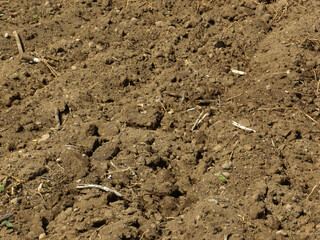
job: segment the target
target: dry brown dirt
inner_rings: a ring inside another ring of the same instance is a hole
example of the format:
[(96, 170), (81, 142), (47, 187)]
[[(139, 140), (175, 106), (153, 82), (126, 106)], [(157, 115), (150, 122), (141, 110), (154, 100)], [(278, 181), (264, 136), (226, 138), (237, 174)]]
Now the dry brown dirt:
[[(10, 0), (0, 2), (0, 184), (5, 188), (0, 191), (0, 218), (13, 224), (12, 228), (0, 226), (0, 239), (146, 239), (320, 239), (320, 158), (319, 151), (320, 97), (319, 93), (320, 59), (320, 0), (165, 0), (152, 1), (138, 0)], [(13, 31), (18, 31), (27, 55), (41, 58), (41, 63), (31, 63), (20, 58)], [(121, 196), (98, 189), (77, 189), (78, 184), (95, 184), (108, 187), (119, 192)], [(253, 130), (244, 130), (233, 125), (233, 121)]]

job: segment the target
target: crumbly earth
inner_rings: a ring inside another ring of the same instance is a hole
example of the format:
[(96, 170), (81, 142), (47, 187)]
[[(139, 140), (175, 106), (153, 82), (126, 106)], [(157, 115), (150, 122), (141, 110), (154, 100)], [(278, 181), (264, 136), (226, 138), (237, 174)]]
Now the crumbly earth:
[[(320, 65), (320, 1), (315, 0), (89, 0), (13, 0), (0, 2), (0, 107), (0, 218), (13, 224), (12, 228), (0, 226), (0, 239), (137, 239), (230, 239), (320, 239), (319, 183), (320, 179), (320, 91), (319, 87)], [(40, 58), (40, 63), (26, 62), (20, 58), (13, 31), (17, 31), (24, 46), (25, 54)], [(109, 187), (112, 191), (107, 192), (97, 188), (77, 189), (78, 184), (94, 184)], [(233, 121), (250, 129), (238, 128)]]

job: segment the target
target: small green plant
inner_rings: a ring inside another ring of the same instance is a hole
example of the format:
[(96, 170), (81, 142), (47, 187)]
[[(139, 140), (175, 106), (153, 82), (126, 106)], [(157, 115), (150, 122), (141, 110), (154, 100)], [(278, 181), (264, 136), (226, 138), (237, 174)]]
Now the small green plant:
[(222, 174), (221, 175), (220, 173), (219, 178), (223, 183), (227, 183), (227, 181), (226, 177)]
[(39, 17), (37, 16), (39, 15), (35, 14), (31, 17), (35, 20)]
[(0, 187), (0, 192), (3, 192), (5, 189), (5, 184), (1, 184)]
[(8, 228), (12, 228), (13, 226), (14, 225), (10, 222), (6, 220), (2, 222), (1, 225), (2, 226), (6, 226)]

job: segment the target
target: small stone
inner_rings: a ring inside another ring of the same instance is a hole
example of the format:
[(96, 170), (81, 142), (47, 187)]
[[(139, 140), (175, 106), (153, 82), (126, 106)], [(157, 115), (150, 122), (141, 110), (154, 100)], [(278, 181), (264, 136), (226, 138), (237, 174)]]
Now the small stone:
[(39, 235), (39, 240), (45, 239), (46, 238), (46, 234), (44, 233), (43, 233)]
[(103, 50), (103, 46), (99, 44), (96, 45), (97, 50), (102, 51)]
[(306, 67), (311, 68), (315, 68), (317, 64), (318, 63), (314, 60), (310, 60), (312, 61), (307, 61), (306, 63)]
[(227, 170), (231, 168), (233, 164), (231, 161), (227, 161), (223, 163), (221, 167), (225, 170)]
[(89, 42), (88, 46), (90, 47), (88, 48), (95, 48), (95, 46), (94, 42)]
[(281, 235), (285, 237), (288, 237), (288, 234), (285, 230), (281, 229), (283, 230), (278, 230), (276, 233), (276, 235)]
[(230, 176), (230, 173), (228, 172), (222, 172), (222, 176), (223, 174), (228, 180)]
[(19, 198), (14, 198), (9, 202), (12, 204), (17, 205), (17, 204), (21, 203), (21, 199)]
[(293, 207), (291, 206), (293, 205), (287, 204), (285, 206), (286, 211), (290, 212), (291, 210), (292, 212)]
[(249, 145), (247, 144), (242, 147), (245, 151), (251, 151), (252, 149), (253, 148)]
[(213, 146), (213, 151), (216, 152), (218, 152), (222, 150), (223, 146), (220, 144), (216, 145), (214, 148)]
[(166, 22), (162, 21), (156, 21), (155, 24), (157, 27), (166, 27), (168, 24)]
[(133, 17), (131, 20), (132, 25), (133, 24), (136, 24), (138, 20), (137, 18)]
[(39, 142), (45, 141), (50, 138), (50, 134), (44, 134), (39, 140), (38, 142), (41, 143)]
[(271, 91), (272, 87), (271, 89), (271, 85), (267, 85), (266, 88), (267, 91)]
[(74, 70), (72, 71), (77, 70), (77, 66), (75, 65), (74, 64), (71, 68), (71, 70)]

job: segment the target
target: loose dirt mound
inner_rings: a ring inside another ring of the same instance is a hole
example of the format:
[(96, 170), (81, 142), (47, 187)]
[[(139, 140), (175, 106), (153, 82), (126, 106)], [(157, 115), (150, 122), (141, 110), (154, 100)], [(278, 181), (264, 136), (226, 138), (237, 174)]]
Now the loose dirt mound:
[[(316, 0), (241, 0), (186, 0), (170, 1), (61, 0), (36, 1), (23, 0), (19, 1), (1, 1), (0, 72), (0, 156), (0, 181), (1, 221), (7, 220), (13, 227), (1, 226), (0, 239), (262, 239), (320, 239), (319, 181), (320, 177), (319, 133), (320, 115), (319, 83), (320, 67), (320, 2)], [(25, 54), (40, 58), (41, 63), (32, 63), (20, 59), (13, 31), (17, 31), (24, 45)], [(113, 191), (106, 192), (100, 189), (78, 189), (78, 184), (95, 184), (108, 187)], [(241, 129), (238, 124), (248, 129)]]

